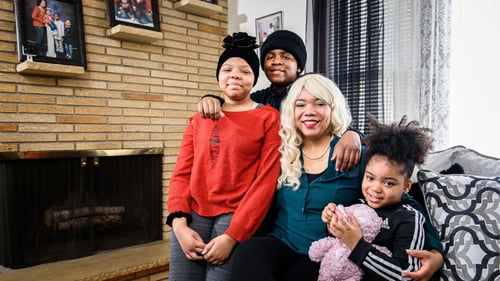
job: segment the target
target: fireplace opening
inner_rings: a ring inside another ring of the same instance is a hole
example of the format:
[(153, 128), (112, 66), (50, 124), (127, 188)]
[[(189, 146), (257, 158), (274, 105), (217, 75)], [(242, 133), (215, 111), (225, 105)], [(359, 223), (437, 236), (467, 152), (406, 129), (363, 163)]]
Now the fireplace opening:
[(161, 216), (162, 212), (162, 149), (150, 150), (115, 150), (83, 151), (15, 154), (3, 153), (0, 157), (0, 265), (11, 268), (21, 268), (49, 262), (88, 256), (100, 251), (115, 249), (160, 240), (162, 236)]

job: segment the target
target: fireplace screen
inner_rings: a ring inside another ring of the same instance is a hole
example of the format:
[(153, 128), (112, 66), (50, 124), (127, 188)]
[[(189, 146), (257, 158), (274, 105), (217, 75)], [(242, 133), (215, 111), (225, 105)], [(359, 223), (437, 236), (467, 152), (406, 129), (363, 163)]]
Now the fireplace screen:
[[(39, 264), (91, 255), (97, 252), (160, 240), (162, 236), (161, 231), (162, 199), (161, 190), (162, 154), (158, 154), (125, 155), (108, 155), (102, 156), (94, 151), (88, 155), (82, 154), (74, 157), (75, 152), (69, 157), (54, 157), (38, 152), (36, 159), (27, 157), (22, 159), (1, 159), (0, 164), (0, 265), (12, 268), (20, 268)], [(132, 151), (126, 150), (126, 154)]]

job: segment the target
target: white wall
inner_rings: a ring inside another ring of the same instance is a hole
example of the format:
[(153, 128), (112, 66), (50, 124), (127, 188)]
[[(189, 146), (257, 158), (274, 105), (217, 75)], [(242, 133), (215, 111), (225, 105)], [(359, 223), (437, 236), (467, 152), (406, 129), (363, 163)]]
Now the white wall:
[[(261, 17), (277, 12), (282, 11), (282, 29), (290, 30), (296, 33), (304, 39), (305, 39), (306, 20), (306, 0), (228, 0), (228, 30), (231, 35), (234, 32), (246, 32), (252, 36), (256, 36), (255, 19)], [(265, 88), (269, 86), (269, 82), (261, 70), (259, 76), (259, 80), (254, 90)]]
[(500, 1), (494, 0), (459, 1), (455, 0), (453, 4), (454, 28), (452, 32), (453, 48), (451, 52), (450, 115), (450, 145), (462, 144), (483, 154), (500, 157), (500, 128), (498, 114), (500, 110), (500, 88), (498, 87), (500, 58), (500, 38), (499, 34), (500, 20), (497, 16), (500, 12)]

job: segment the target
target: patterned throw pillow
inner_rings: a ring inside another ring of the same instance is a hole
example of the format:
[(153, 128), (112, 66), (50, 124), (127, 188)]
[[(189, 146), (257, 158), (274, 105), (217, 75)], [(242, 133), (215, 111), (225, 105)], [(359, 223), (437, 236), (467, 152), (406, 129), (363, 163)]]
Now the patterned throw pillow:
[(500, 176), (491, 178), (467, 175), (444, 175), (428, 170), (420, 170), (417, 175), (425, 196), (426, 206), (433, 224), (443, 245), (445, 257), (443, 269), (440, 274), (442, 280), (495, 280), (499, 277), (500, 251), (500, 234), (499, 230), (500, 218)]

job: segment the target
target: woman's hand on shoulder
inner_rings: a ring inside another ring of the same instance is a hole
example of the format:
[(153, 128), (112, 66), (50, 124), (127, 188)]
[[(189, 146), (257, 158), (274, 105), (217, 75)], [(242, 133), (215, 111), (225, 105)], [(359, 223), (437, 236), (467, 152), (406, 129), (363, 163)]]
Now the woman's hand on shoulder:
[(342, 172), (347, 171), (357, 164), (359, 162), (361, 155), (361, 139), (358, 133), (354, 131), (346, 131), (342, 136), (335, 146), (334, 151), (332, 157), (332, 161), (336, 160), (336, 170)]

